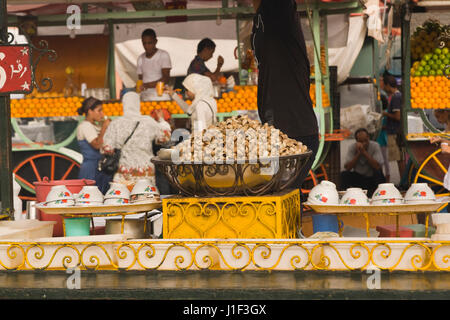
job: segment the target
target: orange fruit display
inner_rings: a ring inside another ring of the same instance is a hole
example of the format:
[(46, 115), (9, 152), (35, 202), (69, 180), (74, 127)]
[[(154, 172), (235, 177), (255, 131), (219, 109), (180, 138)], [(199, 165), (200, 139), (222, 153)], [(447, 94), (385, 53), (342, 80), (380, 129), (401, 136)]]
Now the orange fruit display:
[[(11, 115), (16, 118), (27, 117), (63, 117), (78, 116), (77, 110), (81, 105), (84, 98), (75, 96), (69, 97), (64, 97), (63, 94), (53, 93), (32, 93), (24, 99), (15, 99), (11, 100)], [(244, 110), (257, 110), (257, 86), (243, 86), (235, 85), (232, 91), (223, 93), (221, 98), (217, 99), (218, 113), (229, 113), (233, 111)], [(145, 115), (149, 115), (155, 110), (161, 109), (171, 114), (183, 114), (184, 112), (175, 101), (147, 101), (141, 103), (141, 113)], [(104, 101), (103, 106), (103, 111), (106, 116), (119, 116), (123, 115), (122, 102), (117, 101)], [(331, 104), (322, 84), (322, 103), (325, 108)], [(315, 91), (315, 85), (311, 83), (310, 94), (314, 106), (316, 102)], [(192, 102), (191, 100), (185, 100), (189, 106)]]
[(443, 76), (421, 76), (419, 77), (411, 77), (411, 107), (421, 109), (450, 109), (450, 80)]

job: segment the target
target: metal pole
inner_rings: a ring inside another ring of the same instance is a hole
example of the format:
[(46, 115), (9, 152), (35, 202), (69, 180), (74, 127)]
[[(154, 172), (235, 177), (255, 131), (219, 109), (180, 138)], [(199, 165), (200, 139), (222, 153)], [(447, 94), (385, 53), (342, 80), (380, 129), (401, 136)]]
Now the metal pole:
[(317, 4), (314, 5), (312, 19), (313, 17), (313, 22), (312, 29), (313, 27), (314, 48), (315, 52), (314, 59), (314, 69), (315, 73), (314, 77), (315, 81), (315, 87), (316, 103), (315, 110), (319, 115), (319, 131), (321, 135), (320, 138), (318, 150), (313, 164), (311, 170), (315, 170), (319, 164), (319, 160), (324, 149), (325, 139), (325, 116), (323, 107), (322, 94), (322, 74), (320, 56), (321, 43), (320, 34), (320, 29), (321, 21), (319, 11), (320, 10)]
[[(0, 196), (2, 211), (8, 213), (11, 219), (13, 216), (13, 197), (12, 174), (12, 157), (11, 134), (12, 130), (11, 125), (11, 120), (10, 99), (9, 95), (0, 95)], [(0, 0), (0, 42), (4, 44), (8, 42), (7, 11), (6, 0)]]
[(109, 38), (109, 45), (108, 66), (108, 77), (110, 93), (110, 99), (115, 99), (117, 98), (116, 93), (116, 87), (115, 66), (115, 51), (114, 30), (114, 24), (110, 21), (108, 22)]
[(238, 64), (238, 69), (239, 73), (238, 76), (239, 80), (239, 84), (242, 85), (241, 59), (241, 55), (240, 36), (240, 29), (239, 16), (236, 16), (236, 28), (237, 46)]

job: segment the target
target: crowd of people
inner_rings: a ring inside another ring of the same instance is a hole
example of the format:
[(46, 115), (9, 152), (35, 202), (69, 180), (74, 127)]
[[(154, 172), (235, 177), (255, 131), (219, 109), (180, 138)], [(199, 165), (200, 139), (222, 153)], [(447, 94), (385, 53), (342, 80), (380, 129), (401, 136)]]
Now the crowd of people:
[[(141, 101), (165, 100), (174, 99), (190, 117), (192, 130), (202, 130), (216, 121), (217, 105), (214, 95), (213, 82), (218, 80), (224, 60), (222, 56), (218, 57), (216, 70), (212, 72), (206, 67), (205, 62), (212, 58), (216, 45), (210, 38), (201, 39), (197, 47), (197, 54), (193, 59), (187, 71), (187, 76), (183, 82), (187, 97), (193, 101), (189, 106), (171, 87), (166, 86), (163, 95), (158, 94), (156, 88), (158, 82), (169, 83), (172, 65), (169, 53), (157, 47), (157, 40), (156, 32), (152, 29), (147, 29), (142, 32), (141, 38), (144, 51), (137, 60), (138, 87), (136, 91), (128, 91), (122, 96), (123, 116), (111, 121), (104, 116), (102, 109), (102, 102), (92, 97), (85, 99), (78, 113), (86, 118), (77, 127), (77, 138), (83, 159), (79, 175), (80, 178), (95, 180), (97, 185), (102, 192), (106, 192), (111, 181), (131, 184), (141, 178), (146, 178), (159, 187), (161, 194), (170, 193), (170, 188), (162, 173), (156, 171), (150, 159), (155, 155), (155, 148), (169, 142), (172, 129), (164, 117), (162, 110), (155, 110), (154, 117), (141, 115), (140, 108)], [(121, 151), (117, 171), (113, 173), (102, 171), (99, 162), (103, 154), (113, 153), (115, 149)]]

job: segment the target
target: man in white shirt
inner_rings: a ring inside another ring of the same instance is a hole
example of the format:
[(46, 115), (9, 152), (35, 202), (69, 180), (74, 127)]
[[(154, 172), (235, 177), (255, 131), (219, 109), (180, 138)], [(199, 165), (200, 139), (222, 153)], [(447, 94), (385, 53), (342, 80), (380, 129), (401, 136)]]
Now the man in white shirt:
[(143, 80), (141, 98), (142, 101), (155, 100), (169, 100), (171, 97), (159, 97), (156, 92), (156, 86), (157, 82), (161, 81), (167, 84), (170, 78), (171, 62), (170, 57), (167, 51), (156, 48), (157, 41), (156, 32), (152, 29), (147, 29), (143, 31), (141, 38), (145, 52), (138, 57), (137, 64), (137, 72), (139, 80)]

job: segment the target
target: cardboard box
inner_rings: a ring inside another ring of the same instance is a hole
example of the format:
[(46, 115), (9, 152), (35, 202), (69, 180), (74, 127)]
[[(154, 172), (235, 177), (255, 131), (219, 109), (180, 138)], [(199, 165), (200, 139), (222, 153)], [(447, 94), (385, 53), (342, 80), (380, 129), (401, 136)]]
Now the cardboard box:
[(411, 229), (407, 228), (403, 226), (398, 226), (398, 236), (397, 236), (396, 231), (397, 229), (396, 225), (384, 225), (380, 226), (377, 226), (376, 229), (379, 233), (380, 231), (379, 237), (401, 237), (403, 238), (408, 237), (414, 237), (414, 231)]

